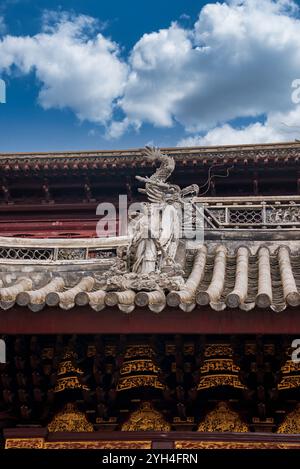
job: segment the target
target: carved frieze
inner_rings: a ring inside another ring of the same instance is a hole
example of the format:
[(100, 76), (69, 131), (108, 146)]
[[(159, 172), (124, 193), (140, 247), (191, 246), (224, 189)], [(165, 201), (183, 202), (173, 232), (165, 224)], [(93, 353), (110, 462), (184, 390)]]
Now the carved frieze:
[(89, 423), (84, 413), (76, 409), (76, 405), (72, 403), (68, 403), (61, 412), (55, 415), (53, 419), (48, 426), (49, 432), (93, 432), (93, 424)]
[(205, 418), (200, 424), (198, 428), (199, 433), (200, 432), (249, 432), (247, 425), (242, 421), (237, 413), (230, 409), (229, 405), (225, 402), (219, 402), (214, 410), (208, 413)]
[(170, 425), (166, 422), (164, 418), (159, 412), (155, 410), (150, 402), (143, 402), (138, 410), (132, 413), (127, 422), (124, 423), (122, 427), (122, 431), (154, 431), (167, 432), (171, 430)]
[(300, 404), (297, 404), (296, 408), (286, 416), (282, 423), (280, 425), (277, 431), (277, 433), (281, 433), (298, 434), (300, 433)]

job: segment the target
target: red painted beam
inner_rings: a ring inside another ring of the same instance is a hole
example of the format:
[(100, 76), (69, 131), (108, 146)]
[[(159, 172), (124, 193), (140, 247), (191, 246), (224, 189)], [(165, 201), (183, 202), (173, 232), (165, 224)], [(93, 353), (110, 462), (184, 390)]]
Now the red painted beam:
[(57, 308), (46, 308), (39, 312), (33, 312), (23, 307), (15, 307), (6, 311), (0, 311), (0, 334), (58, 334), (62, 333), (69, 334), (75, 333), (82, 334), (117, 334), (121, 333), (132, 334), (148, 333), (213, 334), (294, 334), (300, 334), (300, 308), (290, 308), (278, 314), (272, 311), (255, 310), (248, 312), (237, 310), (226, 310), (222, 312), (217, 312), (207, 308), (198, 308), (189, 314), (179, 310), (169, 308), (158, 314), (153, 313), (146, 309), (137, 308), (133, 313), (125, 314), (114, 308), (107, 308), (97, 313), (89, 307), (76, 307), (68, 311)]

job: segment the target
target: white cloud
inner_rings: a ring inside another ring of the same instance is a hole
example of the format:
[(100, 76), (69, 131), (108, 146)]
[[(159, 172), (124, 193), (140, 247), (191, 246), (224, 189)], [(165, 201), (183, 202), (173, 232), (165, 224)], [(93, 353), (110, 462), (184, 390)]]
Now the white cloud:
[(187, 137), (182, 139), (178, 142), (178, 147), (185, 147), (204, 146), (233, 144), (253, 144), (262, 142), (266, 143), (280, 141), (282, 140), (279, 135), (267, 126), (257, 122), (246, 127), (242, 128), (233, 128), (231, 125), (227, 124), (215, 128), (209, 131), (203, 136), (196, 135)]
[[(118, 45), (100, 34), (93, 34), (96, 24), (92, 18), (81, 15), (73, 18), (63, 13), (60, 17), (47, 14), (43, 32), (32, 37), (17, 37), (6, 35), (0, 43), (0, 65), (9, 73), (13, 64), (24, 74), (34, 70), (38, 79), (42, 84), (39, 96), (39, 102), (43, 108), (70, 108), (80, 120), (86, 119), (93, 122), (105, 124), (111, 119), (114, 100), (121, 95), (127, 78), (127, 65), (120, 60)], [(55, 25), (52, 20), (56, 20)]]
[(127, 118), (125, 118), (121, 121), (113, 121), (110, 125), (106, 133), (107, 138), (118, 138), (125, 133), (126, 130), (128, 129), (129, 123)]
[(238, 144), (246, 144), (267, 143), (289, 141), (296, 139), (300, 139), (300, 106), (296, 106), (295, 109), (287, 113), (273, 113), (268, 117), (264, 123), (256, 122), (243, 127), (235, 128), (228, 124), (216, 127), (203, 135), (194, 135), (183, 138), (178, 142), (178, 146), (208, 146), (215, 145)]
[(131, 73), (127, 82), (124, 97), (118, 102), (131, 121), (149, 122), (157, 126), (170, 127), (173, 123), (174, 109), (179, 101), (184, 99), (189, 87), (194, 87), (194, 81), (185, 66), (186, 62), (188, 66), (189, 53), (192, 47), (188, 32), (173, 24), (170, 28), (153, 33), (144, 35), (134, 47), (130, 57)]
[[(291, 1), (251, 0), (238, 1), (234, 0), (227, 3), (207, 4), (201, 11), (193, 30), (185, 30), (175, 23), (168, 29), (145, 35), (135, 45), (130, 58), (131, 72), (125, 88), (124, 96), (119, 103), (130, 121), (149, 122), (156, 126), (169, 127), (176, 121), (181, 123), (188, 132), (208, 131), (238, 117), (257, 116), (264, 114), (285, 113), (291, 111), (291, 82), (300, 75), (300, 20), (292, 16), (297, 10), (297, 5)], [(263, 126), (251, 127), (252, 132), (260, 130), (261, 138), (271, 133)], [(216, 129), (215, 134), (221, 131)]]
[[(19, 37), (6, 35), (0, 42), (0, 68), (12, 73), (15, 67), (24, 74), (34, 71), (40, 84), (39, 101), (44, 108), (70, 108), (80, 120), (88, 120), (105, 126), (107, 138), (119, 138), (131, 128), (138, 130), (145, 122), (157, 127), (169, 128), (179, 122), (189, 136), (180, 143), (191, 144), (245, 143), (293, 139), (299, 130), (293, 127), (300, 123), (298, 107), (291, 101), (291, 82), (300, 76), (300, 23), (298, 5), (291, 0), (229, 0), (222, 3), (206, 4), (199, 13), (199, 17), (192, 29), (186, 29), (177, 23), (171, 24), (169, 28), (143, 35), (136, 43), (126, 61), (121, 59), (120, 46), (99, 32), (100, 26), (90, 16), (46, 13), (43, 31), (35, 36)], [(262, 115), (266, 116), (265, 123), (256, 122), (244, 128), (234, 128), (227, 123), (242, 117), (251, 117), (252, 121)], [(123, 115), (122, 120), (115, 119), (115, 115)]]

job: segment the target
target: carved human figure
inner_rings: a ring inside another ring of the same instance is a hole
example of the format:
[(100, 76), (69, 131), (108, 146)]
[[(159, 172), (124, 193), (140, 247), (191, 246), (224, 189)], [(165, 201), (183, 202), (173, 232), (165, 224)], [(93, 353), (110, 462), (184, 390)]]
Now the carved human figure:
[(153, 175), (148, 178), (137, 176), (138, 180), (145, 182), (145, 189), (139, 189), (139, 191), (146, 194), (150, 203), (144, 203), (140, 214), (133, 216), (129, 226), (129, 232), (131, 236), (131, 241), (128, 250), (129, 257), (133, 257), (134, 260), (131, 269), (132, 272), (139, 273), (145, 273), (158, 272), (165, 267), (175, 265), (175, 258), (181, 234), (181, 209), (192, 197), (198, 193), (198, 186), (194, 185), (188, 187), (181, 190), (179, 186), (165, 182), (174, 170), (175, 164), (173, 157), (162, 154), (159, 149), (152, 149), (146, 148), (146, 156), (153, 160), (157, 160), (161, 162), (160, 166)]
[(176, 253), (180, 236), (180, 216), (179, 211), (180, 207), (169, 203), (162, 203), (160, 204), (145, 204), (142, 211), (129, 225), (129, 231), (132, 236), (129, 251), (134, 252), (134, 262), (131, 268), (132, 272), (141, 273), (148, 273), (160, 270), (165, 266), (171, 265), (175, 258)]
[(132, 236), (128, 251), (134, 253), (134, 262), (130, 271), (137, 273), (149, 273), (155, 271), (157, 256), (157, 249), (155, 244), (155, 240), (149, 233), (151, 225), (151, 206), (144, 204), (143, 206), (143, 210), (140, 214), (136, 214), (136, 218), (133, 218), (129, 226), (129, 232)]

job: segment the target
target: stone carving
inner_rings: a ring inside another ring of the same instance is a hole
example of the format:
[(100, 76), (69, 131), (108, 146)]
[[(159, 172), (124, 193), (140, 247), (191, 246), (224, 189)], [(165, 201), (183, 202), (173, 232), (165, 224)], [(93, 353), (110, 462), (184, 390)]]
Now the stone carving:
[(227, 199), (221, 202), (217, 202), (212, 198), (208, 198), (204, 200), (205, 208), (204, 207), (205, 225), (207, 229), (242, 228), (250, 225), (255, 229), (264, 229), (280, 225), (281, 229), (289, 229), (289, 225), (293, 225), (299, 230), (300, 218), (300, 205), (298, 199), (288, 201), (282, 197), (274, 198), (269, 196), (259, 200), (251, 199), (242, 197), (239, 201)]
[(141, 212), (135, 212), (130, 215), (129, 229), (130, 239), (126, 252), (118, 251), (117, 256), (109, 270), (97, 276), (98, 288), (109, 291), (117, 290), (125, 292), (131, 290), (142, 291), (161, 291), (165, 289), (171, 291), (180, 291), (184, 286), (184, 272), (181, 265), (176, 262), (176, 255), (182, 231), (181, 208), (190, 204), (193, 197), (197, 195), (199, 189), (197, 185), (192, 185), (182, 189), (178, 186), (167, 182), (175, 167), (175, 163), (172, 157), (162, 154), (158, 148), (145, 148), (146, 156), (151, 160), (161, 162), (159, 167), (151, 177), (136, 176), (138, 180), (145, 183), (145, 187), (138, 190), (147, 195), (149, 202), (143, 203)]
[(199, 189), (197, 185), (192, 185), (182, 189), (178, 186), (167, 182), (175, 167), (175, 163), (173, 158), (162, 153), (159, 149), (146, 147), (145, 152), (148, 159), (161, 162), (160, 166), (152, 176), (146, 177), (136, 176), (137, 179), (145, 183), (145, 188), (140, 188), (139, 191), (146, 194), (150, 203), (143, 204), (141, 212), (132, 214), (129, 229), (131, 236), (131, 240), (128, 249), (128, 258), (132, 260), (131, 271), (138, 274), (146, 274), (154, 272), (168, 271), (173, 270), (175, 275), (180, 266), (176, 265), (175, 258), (180, 238), (182, 234), (182, 227), (181, 208), (190, 203), (192, 198), (198, 194)]
[(278, 224), (285, 223), (299, 223), (300, 221), (300, 207), (295, 204), (296, 203), (291, 203), (291, 205), (287, 207), (272, 207), (271, 210), (267, 210), (266, 215), (266, 221), (269, 223), (274, 223)]
[(85, 259), (86, 253), (86, 249), (82, 248), (77, 249), (71, 248), (62, 248), (58, 250), (57, 259), (60, 260), (70, 260)]
[(119, 275), (110, 276), (107, 280), (107, 289), (118, 289), (124, 291), (131, 289), (139, 291), (150, 291), (162, 289), (174, 290), (179, 291), (184, 285), (184, 281), (182, 276), (178, 275), (171, 276), (166, 273), (152, 272), (148, 274), (138, 274), (133, 272)]

